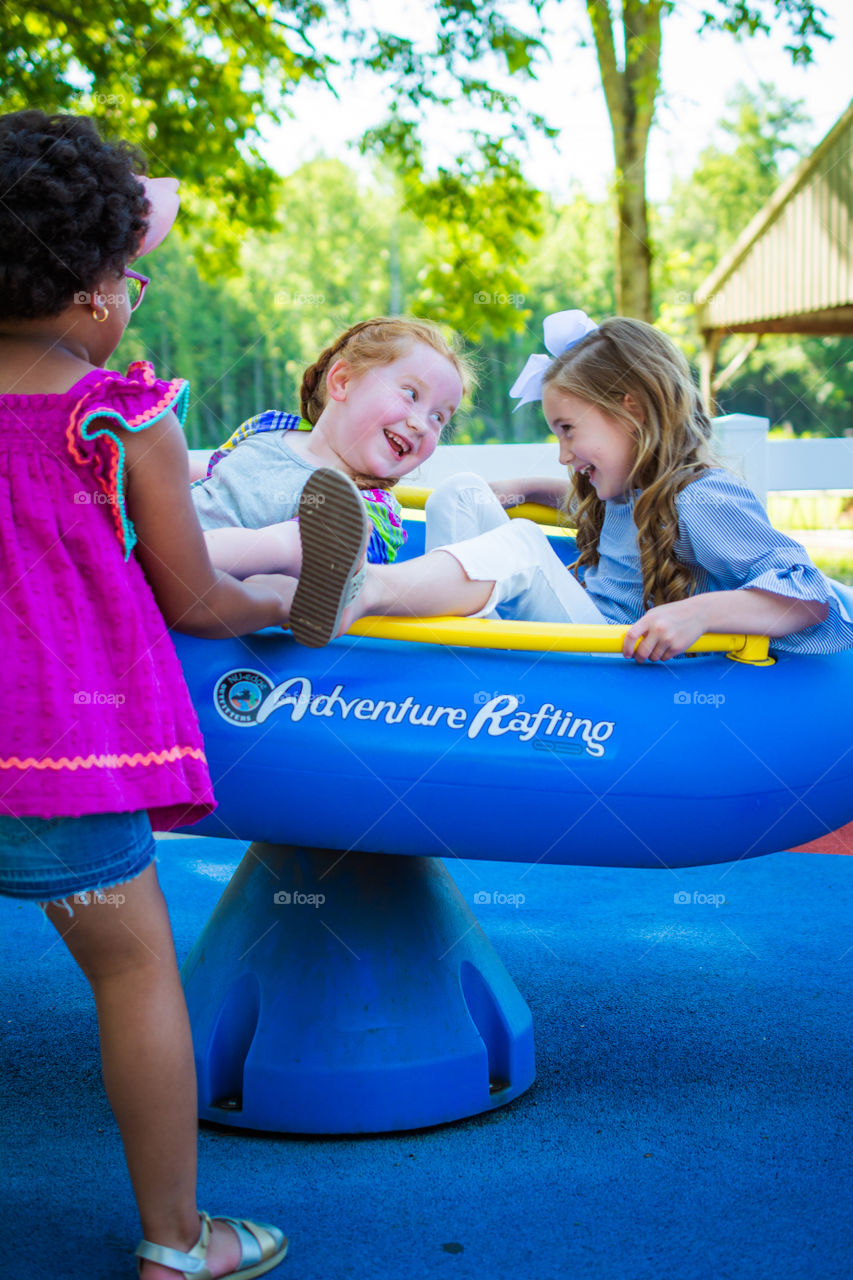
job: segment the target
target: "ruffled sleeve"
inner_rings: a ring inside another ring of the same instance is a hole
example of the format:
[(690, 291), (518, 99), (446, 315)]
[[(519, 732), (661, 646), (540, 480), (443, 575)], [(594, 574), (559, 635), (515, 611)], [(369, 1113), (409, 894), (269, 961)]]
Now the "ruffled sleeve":
[(829, 604), (827, 619), (803, 630), (773, 640), (772, 648), (793, 652), (829, 654), (853, 647), (853, 590), (826, 577), (814, 564), (801, 544), (773, 527), (756, 495), (727, 472), (713, 468), (684, 488), (676, 498), (679, 532), (674, 554), (695, 572), (698, 592), (747, 588), (765, 590), (787, 598)]
[(188, 407), (189, 385), (184, 379), (157, 380), (150, 362), (137, 362), (130, 365), (125, 376), (105, 369), (96, 381), (87, 383), (70, 414), (66, 437), (69, 452), (75, 463), (91, 472), (108, 504), (125, 560), (129, 558), (136, 541), (136, 535), (126, 510), (124, 491), (125, 471), (125, 452), (123, 443), (109, 424), (133, 432), (138, 432), (158, 421), (169, 412), (173, 412), (183, 426)]

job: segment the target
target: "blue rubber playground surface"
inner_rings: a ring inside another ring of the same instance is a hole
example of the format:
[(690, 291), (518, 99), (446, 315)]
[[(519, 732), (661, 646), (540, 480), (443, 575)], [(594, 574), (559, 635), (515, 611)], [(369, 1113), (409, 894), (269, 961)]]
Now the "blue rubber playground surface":
[[(782, 852), (753, 860), (674, 872), (493, 863), (449, 864), (453, 875), (533, 1012), (538, 1076), (533, 1088), (505, 1108), (442, 1127), (383, 1136), (298, 1138), (204, 1126), (200, 1138), (200, 1204), (213, 1212), (245, 1214), (280, 1224), (291, 1236), (291, 1255), (273, 1275), (299, 1280), (375, 1277), (391, 1280), (575, 1280), (771, 1280), (850, 1280), (852, 1231), (850, 1110), (853, 1099), (853, 858)], [(5, 1280), (115, 1280), (135, 1274), (131, 1254), (140, 1233), (117, 1134), (100, 1082), (95, 1017), (87, 985), (35, 907), (0, 898), (2, 949), (2, 1274)], [(170, 907), (180, 961), (188, 954), (245, 846), (211, 838), (201, 859), (194, 842), (160, 842), (160, 876)]]

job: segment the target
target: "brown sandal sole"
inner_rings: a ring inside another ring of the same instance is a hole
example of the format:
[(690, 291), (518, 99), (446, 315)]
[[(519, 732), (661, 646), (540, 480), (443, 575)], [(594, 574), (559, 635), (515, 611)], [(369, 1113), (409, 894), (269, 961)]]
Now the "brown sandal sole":
[(290, 614), (291, 631), (297, 642), (308, 647), (323, 647), (336, 635), (342, 613), (349, 600), (349, 589), (363, 558), (368, 531), (368, 518), (358, 489), (342, 472), (328, 468), (319, 468), (308, 480), (299, 499), (299, 524), (302, 547), (302, 567)]

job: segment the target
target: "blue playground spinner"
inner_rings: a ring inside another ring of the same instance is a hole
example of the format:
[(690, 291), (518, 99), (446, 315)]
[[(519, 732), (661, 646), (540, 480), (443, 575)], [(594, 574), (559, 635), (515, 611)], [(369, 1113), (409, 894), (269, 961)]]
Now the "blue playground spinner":
[(535, 1075), (530, 1011), (441, 861), (252, 844), (182, 968), (196, 1051), (200, 1115), (205, 1119), (263, 1130), (317, 1133), (376, 1132), (434, 1125), (503, 1105), (528, 1088)]
[(853, 652), (829, 657), (780, 657), (772, 665), (750, 665), (713, 652), (642, 667), (612, 653), (568, 653), (529, 648), (483, 648), (349, 635), (318, 651), (299, 647), (287, 633), (267, 631), (244, 639), (211, 641), (176, 636), (177, 647), (200, 719), (219, 809), (190, 832), (253, 842), (185, 966), (184, 977), (195, 1042), (202, 1117), (248, 1127), (298, 1132), (368, 1132), (430, 1125), (498, 1106), (525, 1091), (534, 1076), (531, 1022), (526, 1006), (440, 861), (441, 857), (660, 868), (721, 862), (792, 848), (853, 818), (853, 753), (849, 751)]

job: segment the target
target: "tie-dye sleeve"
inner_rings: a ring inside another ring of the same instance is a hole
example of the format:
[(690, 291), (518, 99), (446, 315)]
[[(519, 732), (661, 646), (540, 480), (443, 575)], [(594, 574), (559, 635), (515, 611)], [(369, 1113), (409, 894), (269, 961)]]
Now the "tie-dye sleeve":
[(393, 562), (407, 537), (403, 524), (400, 504), (390, 491), (380, 489), (362, 490), (362, 496), (367, 508), (373, 527), (368, 544), (367, 557), (369, 563), (382, 564)]

